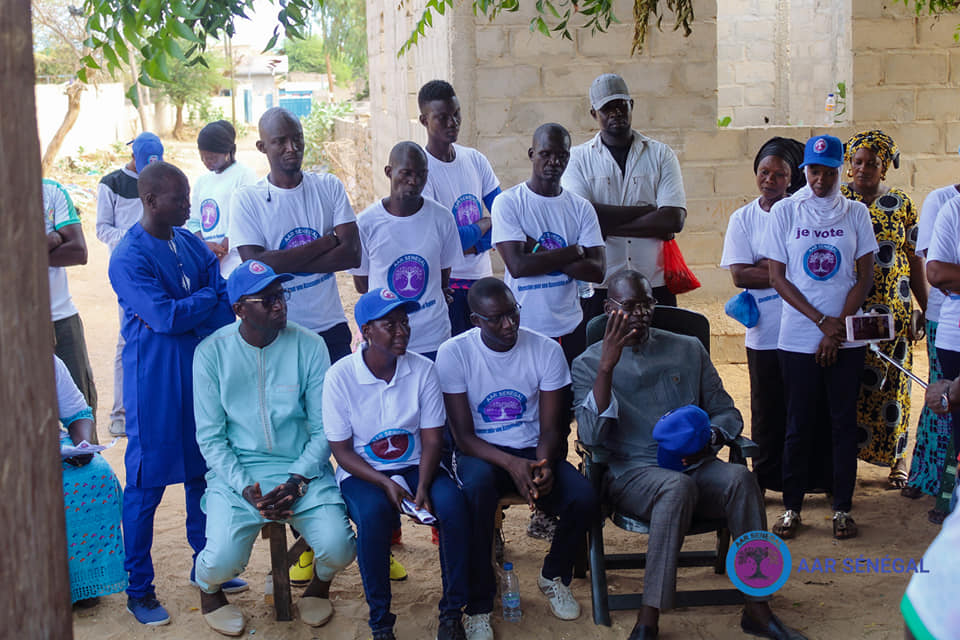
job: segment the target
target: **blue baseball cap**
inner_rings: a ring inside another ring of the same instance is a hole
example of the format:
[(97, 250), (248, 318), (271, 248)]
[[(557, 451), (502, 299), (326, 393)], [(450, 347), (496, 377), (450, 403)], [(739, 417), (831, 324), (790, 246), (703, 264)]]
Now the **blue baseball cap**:
[(250, 260), (242, 263), (234, 269), (227, 282), (227, 291), (231, 305), (237, 303), (241, 297), (260, 292), (274, 282), (285, 282), (295, 278), (291, 273), (276, 274), (270, 266), (257, 260)]
[(653, 437), (658, 442), (657, 459), (660, 467), (682, 472), (685, 468), (682, 459), (703, 450), (710, 441), (711, 427), (709, 415), (702, 409), (694, 405), (687, 405), (664, 414), (654, 426)]
[(149, 132), (143, 132), (128, 144), (132, 145), (132, 152), (134, 157), (136, 169), (138, 173), (151, 163), (163, 160), (164, 147), (158, 136)]
[(838, 138), (828, 135), (822, 135), (811, 138), (807, 141), (805, 146), (803, 162), (800, 166), (800, 169), (808, 165), (821, 165), (834, 168), (842, 166), (844, 161), (844, 153), (843, 144)]
[(369, 322), (383, 317), (398, 307), (402, 307), (408, 312), (417, 311), (420, 307), (419, 303), (411, 300), (405, 300), (400, 298), (390, 290), (382, 288), (378, 288), (363, 294), (355, 305), (354, 312), (356, 322), (359, 328)]

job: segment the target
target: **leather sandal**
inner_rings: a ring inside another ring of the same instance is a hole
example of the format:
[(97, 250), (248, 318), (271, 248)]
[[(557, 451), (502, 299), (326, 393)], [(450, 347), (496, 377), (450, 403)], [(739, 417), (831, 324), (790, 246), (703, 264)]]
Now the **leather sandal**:
[(212, 629), (224, 635), (231, 636), (239, 636), (243, 634), (245, 623), (243, 614), (241, 610), (237, 605), (231, 604), (227, 604), (215, 610), (204, 614), (203, 618)]
[(915, 500), (920, 498), (924, 495), (923, 491), (919, 487), (907, 484), (909, 485), (903, 487), (900, 491), (900, 495), (906, 498)]
[(848, 512), (840, 511), (835, 511), (833, 518), (833, 537), (836, 539), (847, 539), (856, 537), (858, 534), (858, 528), (854, 520)]

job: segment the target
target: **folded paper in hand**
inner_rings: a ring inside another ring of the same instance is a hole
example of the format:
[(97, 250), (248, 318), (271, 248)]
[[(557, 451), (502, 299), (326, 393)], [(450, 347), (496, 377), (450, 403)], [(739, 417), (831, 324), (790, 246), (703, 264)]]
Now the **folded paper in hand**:
[(74, 446), (61, 446), (61, 458), (64, 459), (82, 455), (87, 455), (100, 452), (112, 447), (117, 443), (117, 437), (113, 441), (106, 445), (95, 444), (91, 444), (85, 440)]
[[(422, 524), (428, 525), (432, 525), (436, 523), (436, 519), (427, 509), (418, 508), (414, 502), (405, 498), (401, 504), (401, 512), (413, 518)], [(413, 493), (404, 478), (399, 475), (393, 475), (390, 479), (410, 494)]]

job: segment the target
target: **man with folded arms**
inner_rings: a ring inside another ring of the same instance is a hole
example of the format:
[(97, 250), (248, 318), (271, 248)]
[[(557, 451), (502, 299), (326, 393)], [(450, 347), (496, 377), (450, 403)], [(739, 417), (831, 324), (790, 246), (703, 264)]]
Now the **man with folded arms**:
[(217, 632), (234, 636), (242, 634), (245, 621), (239, 607), (228, 603), (220, 586), (242, 572), (261, 527), (272, 521), (284, 521), (297, 528), (315, 552), (314, 576), (299, 602), (300, 620), (314, 627), (324, 624), (334, 614), (328, 593), (333, 576), (354, 560), (354, 538), (329, 460), (330, 450), (322, 425), (322, 388), (330, 358), (321, 336), (286, 320), (286, 292), (280, 284), (293, 278), (290, 274), (277, 274), (262, 261), (245, 261), (233, 271), (227, 285), (230, 302), (240, 322), (222, 328), (198, 345), (194, 360), (194, 402), (197, 424), (197, 441), (209, 467), (204, 504), (207, 515), (206, 546), (197, 557), (196, 580), (201, 589), (201, 610), (207, 623)]
[[(699, 519), (725, 519), (734, 540), (749, 531), (766, 530), (765, 506), (756, 479), (745, 466), (720, 461), (715, 454), (722, 444), (742, 432), (742, 419), (703, 346), (697, 339), (650, 327), (656, 302), (650, 282), (639, 272), (623, 270), (609, 278), (608, 297), (603, 308), (609, 318), (602, 341), (589, 347), (572, 365), (573, 387), (580, 439), (589, 445), (598, 445), (611, 452), (608, 496), (621, 511), (648, 522), (650, 529), (642, 605), (629, 640), (657, 638), (660, 610), (671, 608), (676, 590), (677, 555), (694, 516)], [(766, 597), (747, 597), (740, 624), (745, 633), (778, 640), (801, 640), (805, 637), (784, 625), (770, 610)], [(698, 407), (704, 423), (698, 426), (703, 448), (693, 453), (677, 445), (686, 439), (670, 432), (669, 427), (678, 425), (690, 429), (692, 417), (684, 414)], [(682, 413), (655, 430), (659, 417), (683, 407)]]

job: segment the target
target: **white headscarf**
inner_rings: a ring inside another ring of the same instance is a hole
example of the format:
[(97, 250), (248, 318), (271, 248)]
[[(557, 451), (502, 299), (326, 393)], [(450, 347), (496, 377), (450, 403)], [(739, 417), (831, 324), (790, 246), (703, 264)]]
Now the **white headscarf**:
[(849, 201), (841, 195), (840, 190), (841, 186), (839, 176), (829, 194), (823, 197), (816, 196), (809, 184), (811, 178), (807, 172), (809, 165), (804, 169), (808, 183), (789, 198), (796, 203), (798, 208), (804, 208), (815, 215), (825, 224), (833, 224), (839, 221), (848, 210)]

